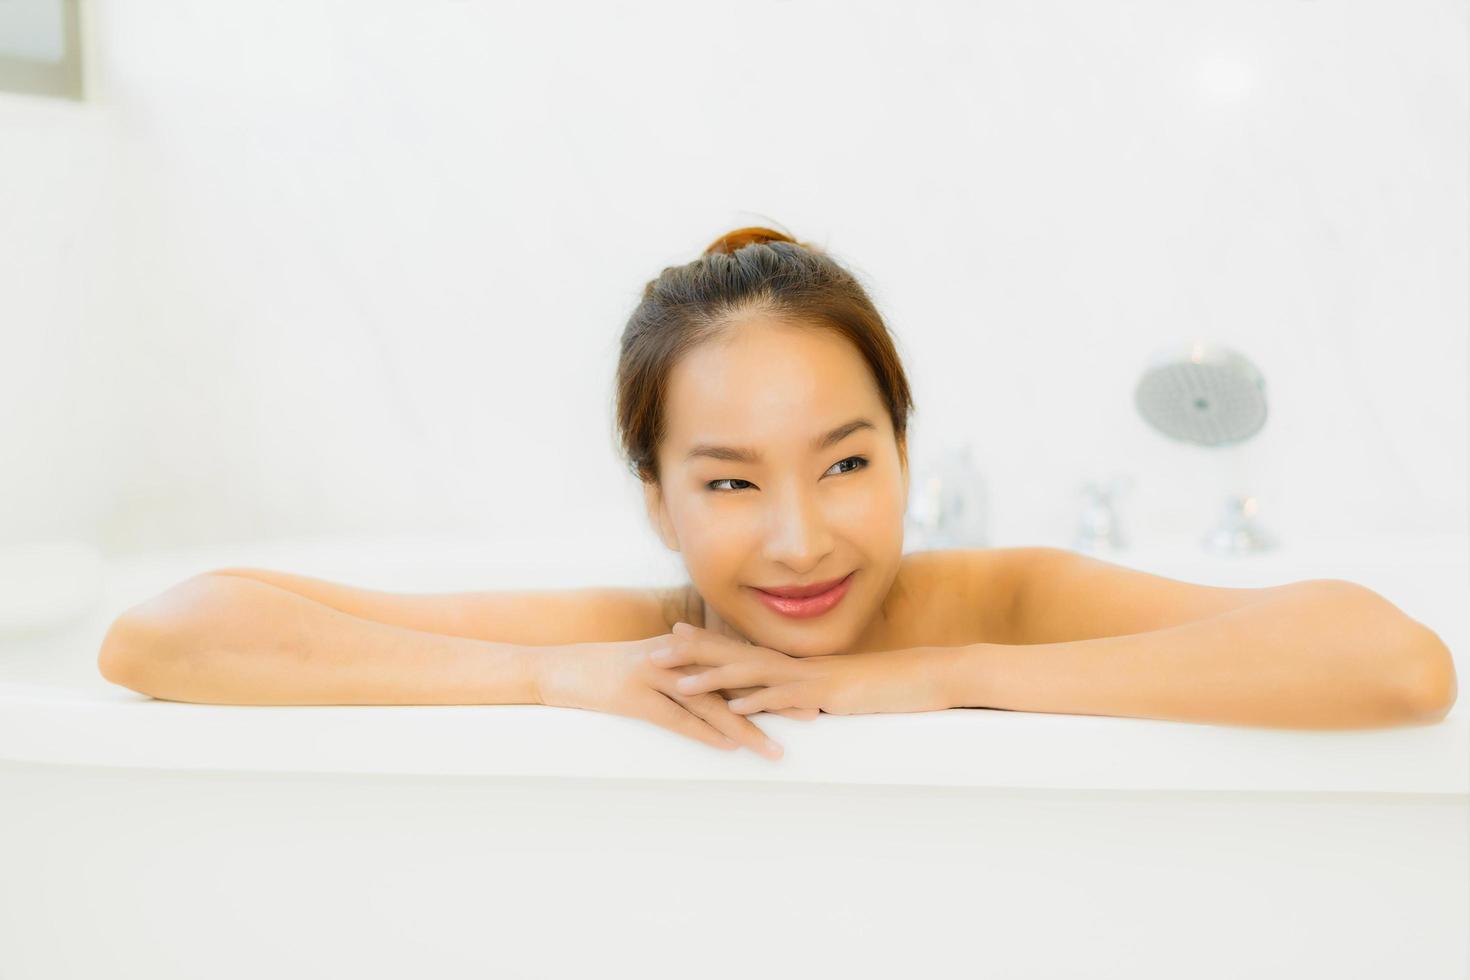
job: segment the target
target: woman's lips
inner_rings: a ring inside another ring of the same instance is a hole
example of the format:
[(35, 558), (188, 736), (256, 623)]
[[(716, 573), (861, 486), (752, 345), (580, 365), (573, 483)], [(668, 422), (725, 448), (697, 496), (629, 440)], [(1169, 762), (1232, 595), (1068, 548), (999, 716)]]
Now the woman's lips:
[(787, 598), (774, 595), (757, 588), (753, 588), (758, 598), (772, 610), (790, 618), (808, 618), (822, 615), (837, 605), (848, 590), (854, 571), (827, 591), (814, 596), (803, 598)]

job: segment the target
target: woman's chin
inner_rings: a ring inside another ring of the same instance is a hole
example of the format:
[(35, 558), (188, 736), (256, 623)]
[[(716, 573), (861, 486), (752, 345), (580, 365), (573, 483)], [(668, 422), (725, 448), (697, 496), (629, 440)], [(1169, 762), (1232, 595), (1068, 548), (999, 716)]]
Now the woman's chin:
[(802, 658), (826, 656), (841, 653), (847, 647), (840, 637), (831, 636), (829, 632), (823, 635), (794, 636), (784, 639), (778, 635), (772, 636), (772, 642), (754, 641), (759, 645), (782, 652), (791, 657)]

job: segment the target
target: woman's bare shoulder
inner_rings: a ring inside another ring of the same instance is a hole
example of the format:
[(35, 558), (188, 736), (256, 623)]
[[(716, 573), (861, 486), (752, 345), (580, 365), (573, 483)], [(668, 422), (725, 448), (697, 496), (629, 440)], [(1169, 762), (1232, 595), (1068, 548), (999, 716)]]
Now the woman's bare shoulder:
[(374, 590), (291, 573), (253, 568), (227, 568), (207, 574), (243, 576), (294, 592), (357, 617), (417, 630), (513, 644), (547, 645), (644, 639), (669, 632), (674, 621), (694, 621), (685, 613), (691, 596), (689, 586), (663, 587), (588, 586), (558, 589), (502, 590), (420, 593)]

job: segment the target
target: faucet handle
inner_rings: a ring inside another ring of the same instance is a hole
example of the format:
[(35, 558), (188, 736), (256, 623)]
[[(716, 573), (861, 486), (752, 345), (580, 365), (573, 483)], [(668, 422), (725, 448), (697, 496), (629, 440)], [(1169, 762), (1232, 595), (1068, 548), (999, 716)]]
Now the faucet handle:
[(1125, 551), (1129, 545), (1114, 501), (1133, 487), (1132, 477), (1122, 473), (1106, 481), (1088, 479), (1079, 486), (1084, 497), (1083, 508), (1074, 542), (1077, 550), (1097, 552)]

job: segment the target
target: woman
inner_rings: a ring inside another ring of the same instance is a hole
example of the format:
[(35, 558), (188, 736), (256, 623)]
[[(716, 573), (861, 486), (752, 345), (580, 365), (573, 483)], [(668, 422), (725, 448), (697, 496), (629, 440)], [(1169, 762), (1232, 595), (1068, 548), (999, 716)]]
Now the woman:
[(1312, 580), (1265, 588), (1220, 588), (1180, 582), (1049, 547), (901, 551), (909, 479), (906, 436), (911, 400), (905, 373), (883, 320), (857, 280), (822, 250), (768, 228), (743, 228), (720, 237), (691, 263), (667, 268), (647, 286), (623, 333), (615, 410), (624, 452), (644, 490), (648, 519), (667, 547), (680, 552), (691, 582), (681, 589), (585, 588), (560, 591), (394, 594), (259, 569), (226, 568), (196, 576), (118, 617), (104, 640), (98, 663), (106, 678), (159, 698), (236, 704), (539, 703), (636, 716), (713, 745), (782, 753), (748, 717), (763, 710), (809, 720), (817, 714), (924, 711), (967, 706), (1303, 728), (1369, 727), (1439, 720), (1457, 697), (1453, 660), (1438, 636), (1369, 589), (1341, 580)]

